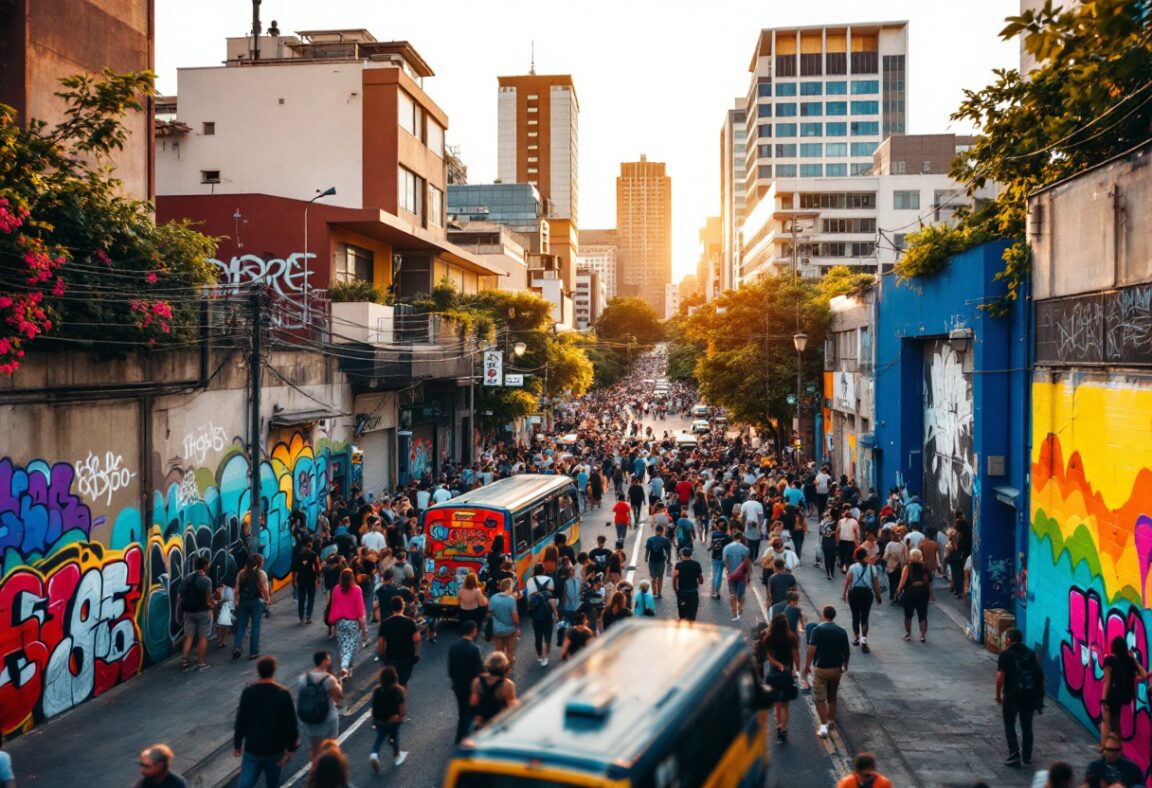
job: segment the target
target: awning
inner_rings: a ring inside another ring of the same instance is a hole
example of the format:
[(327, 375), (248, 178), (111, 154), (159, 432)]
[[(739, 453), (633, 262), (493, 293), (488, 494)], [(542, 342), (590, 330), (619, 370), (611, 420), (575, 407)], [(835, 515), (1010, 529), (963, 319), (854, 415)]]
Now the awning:
[(1009, 486), (997, 486), (992, 488), (997, 500), (1009, 506), (1016, 507), (1018, 501), (1021, 493), (1019, 489)]
[(397, 254), (406, 251), (426, 252), (443, 257), (447, 261), (471, 273), (483, 276), (501, 276), (503, 271), (493, 267), (482, 258), (460, 247), (402, 219), (379, 209), (350, 209), (342, 218), (329, 220), (330, 225), (344, 228), (391, 245)]
[(872, 449), (870, 448), (875, 448), (876, 444), (875, 432), (867, 432), (859, 435), (857, 441), (858, 447)]
[(312, 409), (293, 411), (284, 411), (274, 412), (269, 424), (274, 427), (284, 427), (301, 425), (339, 416), (348, 415), (336, 410), (328, 408), (317, 408)]

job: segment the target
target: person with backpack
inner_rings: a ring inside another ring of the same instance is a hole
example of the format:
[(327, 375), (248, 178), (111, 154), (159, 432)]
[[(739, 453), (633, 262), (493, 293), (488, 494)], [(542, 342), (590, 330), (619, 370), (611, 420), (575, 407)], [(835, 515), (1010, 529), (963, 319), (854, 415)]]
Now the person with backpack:
[(301, 624), (311, 624), (312, 617), (317, 589), (319, 585), (321, 573), (321, 565), (319, 555), (313, 550), (314, 542), (312, 536), (305, 536), (301, 543), (300, 551), (296, 555), (294, 566), (293, 584), (297, 591), (298, 617)]
[(879, 572), (874, 564), (869, 561), (867, 550), (863, 546), (855, 548), (854, 561), (846, 575), (842, 598), (849, 603), (852, 617), (853, 645), (861, 645), (861, 651), (866, 654), (870, 651), (867, 641), (870, 611), (874, 598), (877, 603), (883, 600), (879, 584)]
[(533, 577), (525, 584), (528, 595), (527, 606), (532, 623), (538, 663), (541, 667), (546, 667), (549, 663), (552, 630), (556, 620), (556, 604), (553, 578), (548, 576), (542, 563), (535, 565)]
[(407, 691), (399, 682), (395, 667), (385, 666), (379, 674), (379, 686), (374, 690), (372, 698), (372, 715), (376, 736), (369, 758), (370, 765), (376, 774), (381, 771), (379, 756), (380, 747), (387, 741), (392, 744), (394, 765), (398, 767), (407, 760), (408, 752), (400, 749), (399, 733), (401, 725), (407, 717)]
[(559, 620), (556, 629), (556, 648), (563, 647), (567, 628), (573, 624), (581, 604), (581, 593), (580, 582), (575, 575), (572, 565), (567, 559), (562, 559), (557, 575), (558, 616)]
[(270, 602), (269, 586), (267, 576), (261, 568), (264, 559), (258, 553), (251, 556), (245, 569), (239, 572), (236, 580), (235, 597), (238, 601), (237, 608), (237, 617), (232, 658), (237, 660), (241, 656), (245, 633), (250, 623), (251, 627), (250, 652), (249, 660), (259, 659), (260, 630), (264, 611)]
[(325, 740), (336, 738), (339, 732), (339, 719), (336, 706), (344, 696), (341, 682), (330, 672), (332, 663), (330, 653), (321, 649), (313, 654), (313, 668), (302, 674), (297, 682), (296, 705), (296, 715), (300, 722), (301, 729), (308, 738), (312, 763), (314, 763)]
[(212, 625), (214, 603), (212, 581), (206, 574), (210, 563), (206, 556), (199, 556), (194, 560), (195, 572), (182, 579), (178, 600), (183, 614), (184, 630), (184, 639), (182, 657), (182, 670), (187, 671), (191, 669), (190, 654), (194, 641), (197, 646), (197, 671), (204, 671), (212, 668), (206, 661), (208, 638)]
[[(1033, 714), (1043, 710), (1044, 688), (1044, 675), (1035, 653), (1022, 643), (1023, 634), (1018, 628), (1008, 629), (1004, 636), (1005, 647), (998, 658), (995, 685), (996, 702), (1002, 705), (1002, 713), (1007, 744), (1009, 753), (1004, 765), (1015, 768), (1032, 763), (1033, 732), (1032, 723)], [(1016, 731), (1017, 717), (1020, 723), (1021, 736), (1018, 742)]]

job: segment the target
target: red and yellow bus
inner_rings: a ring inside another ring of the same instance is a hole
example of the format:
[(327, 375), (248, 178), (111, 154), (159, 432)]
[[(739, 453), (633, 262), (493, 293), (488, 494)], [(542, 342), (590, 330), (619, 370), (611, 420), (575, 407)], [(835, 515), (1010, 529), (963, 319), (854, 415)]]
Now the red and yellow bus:
[(578, 541), (580, 521), (577, 490), (573, 479), (560, 475), (521, 474), (499, 480), (427, 509), (420, 518), (426, 538), (425, 571), (429, 604), (442, 613), (457, 606), (457, 594), (467, 574), (474, 571), (479, 577), (486, 558), (499, 538), (503, 544), (503, 552), (512, 556), (521, 585), (527, 579), (546, 545), (553, 542), (555, 534), (564, 533), (573, 546)]

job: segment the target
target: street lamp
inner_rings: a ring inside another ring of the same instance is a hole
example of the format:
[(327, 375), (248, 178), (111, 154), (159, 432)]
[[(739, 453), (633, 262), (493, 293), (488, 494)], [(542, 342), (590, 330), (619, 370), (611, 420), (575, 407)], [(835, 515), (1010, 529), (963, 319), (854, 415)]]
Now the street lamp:
[(522, 357), (525, 353), (527, 349), (526, 343), (522, 342), (516, 342), (513, 347), (513, 352), (517, 358)]
[(330, 187), (316, 195), (307, 202), (304, 211), (304, 301), (303, 308), (305, 325), (309, 323), (310, 317), (310, 306), (309, 293), (310, 289), (309, 240), (308, 212), (313, 202), (324, 197), (337, 195), (335, 187)]
[[(802, 331), (797, 331), (793, 336), (793, 341), (797, 356), (796, 389), (796, 413), (794, 427), (794, 434), (800, 435), (800, 406), (802, 387), (802, 369), (801, 365), (803, 352), (806, 348), (808, 338), (807, 334)], [(798, 447), (794, 453), (794, 457), (798, 471), (800, 453)]]

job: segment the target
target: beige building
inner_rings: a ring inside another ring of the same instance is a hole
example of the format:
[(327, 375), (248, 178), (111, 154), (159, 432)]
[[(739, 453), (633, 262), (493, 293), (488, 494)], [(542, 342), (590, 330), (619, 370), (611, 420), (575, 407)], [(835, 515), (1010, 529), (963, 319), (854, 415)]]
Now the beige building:
[[(718, 286), (722, 280), (723, 256), (723, 234), (722, 217), (707, 217), (705, 225), (698, 231), (701, 245), (701, 255), (697, 264), (697, 271), (694, 278), (693, 290), (699, 290), (708, 302), (719, 292)], [(686, 297), (688, 294), (682, 286), (682, 296)]]
[(666, 173), (666, 163), (648, 161), (644, 154), (638, 162), (622, 162), (620, 175), (617, 179), (617, 233), (619, 248), (617, 279), (617, 294), (635, 296), (647, 301), (662, 317), (666, 311), (665, 286), (671, 282), (671, 242), (672, 238), (671, 179)]
[(617, 296), (618, 243), (616, 229), (580, 229), (579, 234), (579, 251), (578, 268), (597, 273), (605, 292), (605, 303)]

